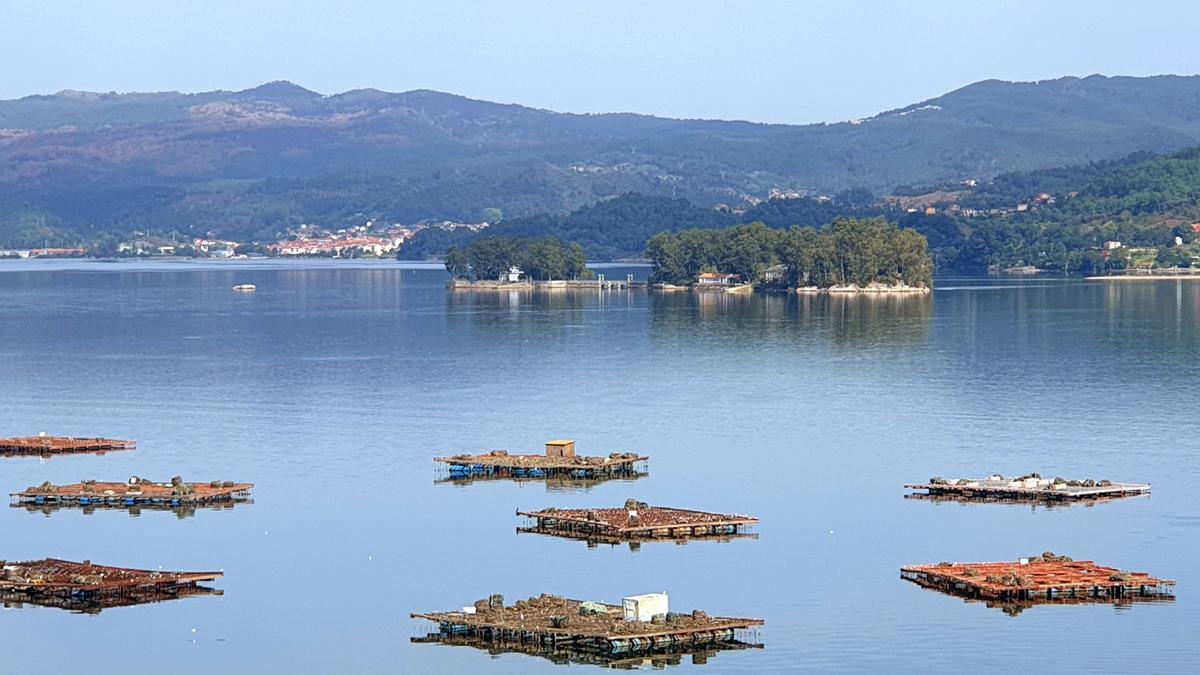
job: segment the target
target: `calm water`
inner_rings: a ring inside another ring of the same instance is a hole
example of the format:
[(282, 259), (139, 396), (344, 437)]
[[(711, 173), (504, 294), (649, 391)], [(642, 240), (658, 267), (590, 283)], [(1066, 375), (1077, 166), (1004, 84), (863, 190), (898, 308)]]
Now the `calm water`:
[[(0, 511), (1, 559), (56, 557), (165, 569), (224, 569), (223, 595), (80, 615), (40, 608), (0, 610), (0, 671), (121, 673), (131, 664), (156, 664), (165, 672), (409, 673), (414, 672), (560, 672), (547, 660), (409, 643), (429, 627), (408, 617), (411, 611), (452, 609), (498, 591), (510, 600), (546, 592), (613, 602), (628, 594), (668, 590), (673, 608), (766, 618), (762, 650), (719, 653), (701, 672), (983, 670), (1196, 672), (1200, 667), (1198, 442), (1200, 282), (1148, 282), (1120, 286), (1074, 280), (941, 279), (934, 299), (816, 299), (589, 293), (550, 296), (446, 295), (442, 271), (386, 265), (0, 264), (0, 435), (45, 432), (137, 438), (139, 450), (100, 457), (0, 460), (1, 488), (132, 475), (254, 481), (255, 503), (180, 519), (169, 513)], [(902, 564), (1007, 559), (1048, 550), (1179, 579), (1178, 602), (1158, 605), (1039, 606), (1015, 616), (919, 588), (897, 578)], [(639, 551), (515, 533), (514, 509), (621, 504), (628, 497), (663, 504), (759, 515), (759, 540), (647, 544)], [(534, 483), (440, 484), (431, 456), (474, 449), (538, 450), (545, 439), (566, 436), (595, 454), (638, 449), (652, 455), (649, 478), (569, 492)], [(902, 482), (943, 476), (1031, 472), (1152, 482), (1153, 496), (1088, 507), (968, 506), (903, 500)], [(231, 284), (257, 283), (257, 294), (233, 294)], [(687, 660), (671, 671), (702, 669)]]

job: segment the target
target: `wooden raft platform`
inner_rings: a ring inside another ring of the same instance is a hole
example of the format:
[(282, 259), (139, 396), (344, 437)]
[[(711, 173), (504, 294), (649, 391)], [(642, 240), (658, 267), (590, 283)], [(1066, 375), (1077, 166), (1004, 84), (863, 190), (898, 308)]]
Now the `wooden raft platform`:
[(1148, 494), (1152, 486), (1148, 484), (1085, 480), (1043, 479), (1034, 474), (1017, 478), (1007, 478), (995, 475), (980, 479), (933, 479), (929, 482), (904, 485), (909, 489), (926, 491), (909, 497), (963, 501), (1027, 501), (1058, 502), (1104, 500)]
[(1035, 604), (1048, 603), (1115, 603), (1173, 601), (1176, 581), (1158, 578), (1142, 572), (1128, 572), (1087, 561), (1074, 561), (1068, 558), (1045, 554), (1041, 556), (1010, 562), (964, 563), (959, 562), (901, 567), (901, 577), (924, 587), (973, 600)]
[(486, 599), (475, 603), (474, 611), (412, 613), (411, 618), (427, 620), (438, 624), (442, 635), (474, 638), (485, 642), (530, 644), (553, 648), (569, 647), (577, 651), (610, 655), (671, 650), (690, 645), (709, 645), (735, 641), (737, 632), (755, 628), (766, 623), (760, 619), (710, 617), (701, 611), (688, 614), (670, 614), (661, 622), (624, 621), (622, 607), (603, 603), (588, 603), (602, 613), (593, 614), (581, 612), (584, 602), (551, 595), (544, 595), (520, 601), (509, 607), (492, 607)]
[(538, 511), (517, 511), (517, 515), (536, 520), (535, 526), (518, 528), (518, 532), (543, 534), (595, 541), (621, 542), (626, 541), (664, 539), (695, 539), (713, 537), (731, 538), (743, 534), (746, 527), (758, 524), (759, 520), (753, 516), (715, 513), (649, 505), (631, 500), (622, 508), (574, 509), (549, 508)]
[(451, 476), (488, 476), (522, 478), (539, 478), (557, 476), (567, 476), (579, 478), (600, 478), (639, 475), (638, 465), (648, 461), (650, 457), (632, 453), (613, 453), (606, 457), (594, 456), (577, 456), (553, 457), (532, 454), (512, 455), (500, 450), (490, 453), (475, 455), (462, 454), (449, 457), (434, 458), (437, 462), (448, 464)]
[(0, 601), (7, 603), (23, 603), (89, 612), (111, 607), (141, 604), (201, 594), (221, 594), (220, 591), (199, 586), (200, 582), (214, 581), (224, 575), (220, 572), (166, 572), (94, 565), (89, 561), (77, 562), (55, 559), (45, 559), (37, 561), (0, 563)]
[(254, 485), (250, 483), (236, 483), (232, 481), (214, 481), (207, 483), (188, 483), (176, 478), (169, 482), (153, 482), (134, 477), (125, 482), (110, 482), (88, 481), (65, 485), (55, 485), (48, 483), (9, 495), (20, 505), (53, 505), (77, 507), (93, 506), (122, 508), (135, 506), (169, 508), (183, 506), (201, 506), (247, 500)]
[(583, 477), (578, 477), (567, 474), (545, 475), (544, 472), (531, 475), (527, 472), (523, 475), (515, 476), (508, 473), (453, 473), (434, 480), (434, 484), (439, 485), (445, 484), (463, 486), (478, 482), (498, 481), (527, 482), (538, 482), (544, 484), (547, 492), (585, 490), (610, 480), (633, 481), (649, 476), (649, 472), (641, 469)]
[(62, 454), (95, 454), (116, 451), (132, 450), (136, 448), (136, 441), (101, 438), (82, 438), (47, 436), (30, 436), (28, 437), (0, 438), (0, 456), (46, 456)]

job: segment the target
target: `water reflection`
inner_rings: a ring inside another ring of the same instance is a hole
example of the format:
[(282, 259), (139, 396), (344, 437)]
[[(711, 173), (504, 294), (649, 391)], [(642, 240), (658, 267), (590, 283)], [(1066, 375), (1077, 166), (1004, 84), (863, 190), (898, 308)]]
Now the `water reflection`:
[(549, 537), (574, 540), (586, 542), (588, 548), (593, 549), (603, 545), (614, 547), (627, 545), (631, 552), (639, 552), (643, 543), (670, 542), (683, 547), (692, 542), (706, 542), (727, 543), (741, 539), (758, 540), (759, 534), (752, 532), (740, 532), (728, 534), (690, 537), (684, 536), (656, 536), (652, 537), (608, 536), (600, 534), (579, 533), (528, 526), (517, 528), (517, 534), (532, 534)]
[(927, 294), (796, 294), (773, 292), (747, 294), (687, 293), (651, 293), (649, 299), (652, 332), (659, 336), (674, 336), (697, 331), (697, 319), (704, 328), (744, 339), (761, 339), (768, 336), (813, 335), (827, 337), (832, 343), (851, 346), (881, 343), (918, 343), (926, 340), (933, 311), (933, 297)]
[(617, 655), (526, 641), (489, 639), (467, 635), (455, 635), (448, 633), (430, 633), (424, 636), (411, 638), (411, 642), (418, 644), (437, 644), (445, 646), (463, 646), (485, 651), (494, 658), (506, 654), (518, 654), (543, 658), (557, 665), (579, 664), (626, 670), (657, 669), (689, 663), (694, 666), (706, 665), (721, 652), (764, 648), (761, 643), (732, 640), (709, 643), (701, 645), (680, 645), (634, 656), (625, 654)]
[(20, 609), (28, 606), (59, 609), (82, 614), (99, 614), (102, 610), (115, 608), (158, 603), (194, 597), (211, 596), (220, 596), (224, 594), (223, 590), (197, 585), (166, 589), (138, 589), (120, 595), (104, 596), (94, 596), (87, 594), (74, 594), (62, 596), (54, 596), (18, 591), (0, 591), (0, 604), (7, 609)]
[(87, 516), (95, 514), (97, 510), (104, 511), (125, 511), (130, 518), (140, 518), (143, 511), (158, 512), (171, 512), (180, 520), (195, 517), (198, 510), (213, 511), (221, 511), (230, 510), (239, 505), (254, 504), (254, 499), (241, 499), (239, 500), (206, 504), (172, 506), (168, 504), (150, 504), (126, 505), (117, 503), (109, 504), (105, 503), (84, 505), (54, 503), (56, 504), (16, 503), (10, 504), (10, 508), (23, 509), (32, 514), (40, 514), (47, 517), (64, 510), (78, 511)]
[(1175, 603), (1175, 596), (1151, 595), (1129, 595), (1118, 597), (1098, 597), (1076, 598), (1061, 597), (1050, 600), (988, 600), (976, 598), (968, 598), (928, 588), (921, 590), (939, 593), (960, 599), (966, 604), (982, 604), (989, 609), (996, 609), (1009, 616), (1015, 617), (1028, 610), (1041, 605), (1111, 605), (1115, 612), (1127, 612), (1135, 605)]

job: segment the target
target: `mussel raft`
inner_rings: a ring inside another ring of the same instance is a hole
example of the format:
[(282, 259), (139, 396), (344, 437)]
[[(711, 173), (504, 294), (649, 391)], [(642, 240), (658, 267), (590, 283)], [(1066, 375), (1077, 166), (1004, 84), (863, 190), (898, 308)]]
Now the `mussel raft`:
[(1148, 494), (1151, 488), (1150, 484), (1113, 482), (1109, 480), (1071, 480), (1063, 478), (1045, 479), (1035, 472), (1014, 478), (1007, 478), (998, 474), (978, 479), (949, 479), (934, 477), (925, 483), (906, 484), (905, 488), (926, 491), (908, 496), (913, 498), (944, 499), (966, 501), (1025, 501), (1058, 502), (1100, 500)]
[(670, 613), (655, 617), (653, 621), (626, 621), (622, 606), (567, 599), (559, 596), (545, 594), (505, 607), (502, 596), (496, 595), (454, 612), (414, 613), (411, 618), (427, 620), (438, 624), (441, 634), (498, 643), (516, 642), (554, 647), (568, 647), (578, 651), (612, 655), (673, 650), (684, 646), (715, 645), (735, 641), (738, 633), (765, 625), (762, 619), (717, 617), (698, 610), (688, 613)]
[(10, 495), (18, 505), (99, 506), (158, 506), (165, 507), (205, 505), (242, 501), (249, 498), (253, 484), (228, 481), (213, 481), (206, 483), (185, 483), (180, 476), (173, 477), (170, 482), (152, 482), (135, 476), (124, 482), (105, 482), (86, 480), (76, 484), (56, 485), (47, 482)]
[(523, 478), (567, 477), (592, 479), (625, 476), (634, 477), (641, 473), (639, 466), (648, 461), (650, 457), (632, 453), (611, 453), (608, 457), (590, 456), (578, 456), (512, 455), (502, 450), (476, 455), (464, 454), (435, 458), (435, 461), (448, 465), (451, 477), (485, 476)]

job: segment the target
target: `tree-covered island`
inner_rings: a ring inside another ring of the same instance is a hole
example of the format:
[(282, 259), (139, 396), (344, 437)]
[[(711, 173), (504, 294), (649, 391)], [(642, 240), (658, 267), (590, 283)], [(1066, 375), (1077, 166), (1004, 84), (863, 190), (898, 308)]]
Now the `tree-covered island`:
[(704, 272), (734, 275), (743, 282), (759, 285), (814, 290), (831, 289), (926, 290), (932, 287), (933, 262), (928, 250), (926, 237), (911, 229), (903, 229), (882, 218), (838, 219), (826, 228), (794, 227), (786, 230), (770, 228), (760, 222), (721, 229), (695, 229), (657, 234), (648, 241), (645, 255), (654, 265), (651, 282), (681, 285), (695, 283)]
[(534, 239), (500, 236), (478, 237), (464, 248), (450, 247), (445, 254), (445, 269), (457, 280), (499, 281), (508, 280), (511, 274), (528, 280), (545, 281), (589, 279), (595, 274), (587, 268), (587, 258), (582, 246), (577, 243), (567, 244), (552, 235)]

